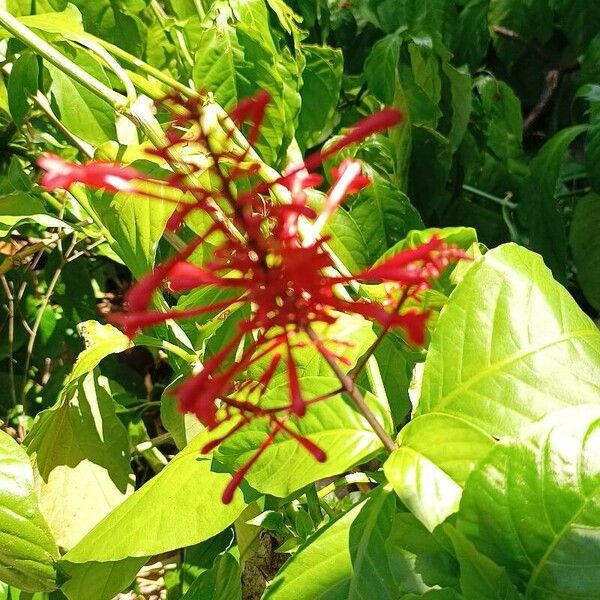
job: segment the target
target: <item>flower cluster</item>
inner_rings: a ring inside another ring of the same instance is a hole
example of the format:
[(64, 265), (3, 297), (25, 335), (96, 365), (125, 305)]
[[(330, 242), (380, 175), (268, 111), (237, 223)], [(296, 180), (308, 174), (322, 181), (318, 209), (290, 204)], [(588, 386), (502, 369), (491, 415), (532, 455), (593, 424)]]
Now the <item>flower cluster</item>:
[[(172, 122), (166, 133), (169, 145), (149, 151), (172, 170), (167, 185), (181, 193), (166, 227), (176, 231), (192, 211), (201, 210), (213, 219), (203, 234), (136, 283), (126, 295), (126, 312), (112, 316), (112, 321), (131, 337), (142, 329), (168, 320), (220, 314), (242, 304), (250, 307), (249, 316), (239, 322), (236, 331), (216, 353), (175, 390), (182, 410), (194, 414), (211, 430), (228, 421), (232, 424), (225, 435), (202, 449), (207, 452), (254, 419), (263, 418), (269, 423), (270, 433), (246, 465), (234, 475), (222, 498), (228, 503), (247, 472), (278, 434), (290, 435), (319, 461), (325, 461), (325, 452), (289, 426), (289, 418), (302, 417), (310, 404), (328, 397), (306, 398), (294, 358), (299, 349), (312, 344), (330, 365), (347, 366), (339, 342), (323, 333), (343, 314), (357, 314), (377, 324), (384, 330), (401, 329), (413, 344), (423, 344), (428, 313), (415, 307), (406, 309), (407, 299), (416, 298), (449, 263), (463, 257), (463, 253), (434, 237), (427, 244), (397, 253), (372, 267), (350, 276), (337, 271), (321, 231), (346, 196), (370, 184), (358, 159), (344, 159), (332, 173), (332, 184), (318, 210), (309, 202), (307, 190), (321, 185), (321, 176), (314, 172), (325, 160), (351, 144), (400, 123), (401, 113), (388, 108), (366, 119), (327, 148), (290, 167), (280, 177), (267, 182), (252, 148), (259, 135), (269, 97), (263, 92), (240, 103), (227, 117), (220, 117), (208, 125), (207, 108), (200, 98), (188, 99), (172, 96), (164, 101), (172, 113)], [(133, 168), (96, 161), (83, 166), (69, 164), (54, 156), (45, 155), (38, 163), (46, 172), (41, 182), (48, 190), (80, 182), (92, 187), (150, 195), (147, 184), (154, 182)], [(154, 311), (151, 298), (164, 285), (174, 293), (209, 287), (224, 289), (223, 300), (185, 310)], [(266, 405), (262, 399), (276, 373), (286, 373), (289, 401), (281, 406)], [(348, 284), (384, 283), (388, 300), (380, 303), (346, 293)], [(209, 261), (199, 265), (191, 260), (198, 247), (209, 240), (217, 246)], [(263, 367), (259, 379), (248, 376), (251, 366)], [(239, 144), (240, 129), (244, 129), (248, 144)]]

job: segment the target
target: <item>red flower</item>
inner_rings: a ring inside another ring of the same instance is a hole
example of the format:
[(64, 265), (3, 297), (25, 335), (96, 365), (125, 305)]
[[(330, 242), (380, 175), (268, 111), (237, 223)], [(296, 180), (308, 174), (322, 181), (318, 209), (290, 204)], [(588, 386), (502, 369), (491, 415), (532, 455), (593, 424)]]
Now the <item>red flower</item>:
[(38, 166), (46, 171), (41, 178), (41, 186), (50, 191), (58, 188), (67, 189), (74, 183), (81, 183), (95, 189), (103, 188), (109, 191), (118, 192), (134, 192), (136, 188), (130, 181), (143, 178), (139, 172), (131, 167), (124, 167), (117, 164), (94, 161), (84, 165), (77, 165), (66, 161), (56, 155), (48, 153), (41, 156), (37, 162)]
[[(256, 182), (257, 164), (249, 155), (249, 149), (241, 150), (234, 144), (235, 133), (225, 122), (221, 124), (226, 134), (216, 149), (212, 137), (201, 128), (202, 102), (171, 97), (165, 103), (176, 104), (172, 127), (166, 132), (172, 146), (151, 151), (171, 165), (173, 174), (166, 183), (185, 192), (186, 202), (177, 205), (168, 227), (177, 228), (193, 210), (200, 210), (212, 217), (214, 224), (199, 238), (137, 282), (126, 296), (127, 312), (111, 317), (130, 337), (146, 327), (170, 320), (226, 311), (238, 303), (250, 304), (251, 314), (239, 323), (235, 334), (202, 367), (175, 390), (182, 410), (195, 414), (210, 430), (227, 421), (233, 423), (229, 433), (202, 449), (207, 452), (255, 418), (267, 419), (271, 432), (246, 465), (235, 474), (222, 499), (228, 503), (245, 474), (278, 435), (288, 435), (320, 461), (325, 460), (324, 452), (285, 424), (289, 418), (302, 418), (309, 405), (338, 393), (338, 389), (318, 398), (305, 398), (295, 361), (296, 350), (311, 343), (329, 362), (346, 363), (334, 350), (331, 342), (316, 336), (314, 327), (334, 324), (340, 313), (353, 313), (380, 324), (384, 329), (401, 328), (413, 343), (423, 344), (428, 313), (415, 308), (404, 310), (404, 302), (429, 284), (449, 262), (463, 255), (434, 238), (422, 247), (400, 253), (353, 277), (338, 276), (319, 232), (347, 195), (370, 184), (359, 161), (346, 158), (333, 173), (333, 184), (318, 215), (308, 204), (306, 189), (320, 184), (320, 176), (311, 172), (327, 158), (352, 143), (400, 122), (403, 116), (395, 109), (386, 109), (366, 119), (330, 147), (307, 158), (304, 163), (290, 168), (275, 183)], [(117, 191), (131, 186), (130, 179), (144, 179), (135, 170), (111, 164), (71, 165), (55, 157), (42, 157), (40, 165), (48, 171), (42, 185), (65, 187), (76, 181)], [(174, 293), (213, 285), (227, 291), (224, 300), (188, 310), (151, 311), (152, 295), (165, 285)], [(336, 289), (353, 281), (385, 282), (401, 291), (384, 304), (339, 296)], [(269, 96), (262, 93), (239, 104), (230, 114), (237, 126), (247, 123), (248, 140), (257, 140)], [(202, 167), (188, 164), (183, 168), (172, 160), (173, 150), (196, 144), (206, 157), (204, 180), (210, 179), (210, 189), (202, 186), (195, 174)], [(286, 369), (290, 401), (283, 406), (265, 408), (261, 400), (276, 372)], [(188, 261), (194, 251), (207, 240), (216, 245), (212, 258), (200, 267)], [(290, 191), (290, 203), (274, 203), (269, 194), (277, 184)], [(248, 368), (259, 363), (267, 365), (258, 381), (249, 379)], [(303, 238), (299, 232), (300, 219), (315, 220), (311, 231)]]

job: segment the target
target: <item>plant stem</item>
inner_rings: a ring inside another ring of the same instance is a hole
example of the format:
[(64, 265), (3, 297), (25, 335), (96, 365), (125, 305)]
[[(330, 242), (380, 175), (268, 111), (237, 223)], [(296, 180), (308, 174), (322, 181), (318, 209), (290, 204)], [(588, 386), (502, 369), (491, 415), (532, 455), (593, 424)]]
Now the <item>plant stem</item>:
[[(96, 42), (101, 45), (113, 55), (118, 58), (136, 67), (142, 71), (160, 81), (174, 90), (176, 90), (186, 97), (190, 98), (199, 96), (198, 92), (191, 88), (181, 83), (166, 73), (152, 66), (117, 46), (110, 43), (105, 40), (86, 34), (86, 36), (92, 39)], [(159, 90), (160, 95), (163, 95), (161, 90)]]
[(72, 37), (73, 40), (87, 48), (101, 59), (113, 72), (117, 78), (121, 81), (126, 92), (127, 98), (129, 103), (133, 102), (137, 97), (137, 92), (131, 80), (125, 71), (110, 53), (100, 44), (90, 36), (84, 35), (77, 35)]
[[(322, 354), (332, 370), (346, 391), (350, 396), (358, 409), (367, 421), (388, 451), (393, 452), (397, 447), (395, 443), (382, 426), (366, 403), (361, 393), (351, 378), (343, 372), (333, 356), (326, 352)], [(306, 330), (311, 340), (316, 344), (320, 345), (320, 341), (317, 335), (309, 325)]]
[(503, 198), (498, 197), (490, 194), (477, 188), (473, 187), (469, 185), (463, 184), (462, 186), (463, 190), (467, 192), (496, 203), (504, 207), (513, 209), (517, 208), (517, 204), (510, 202), (509, 198), (511, 197), (511, 194), (507, 194), (507, 197)]
[(14, 341), (15, 302), (13, 290), (7, 281), (4, 275), (0, 275), (0, 280), (4, 289), (8, 303), (5, 307), (8, 314), (8, 350), (9, 376), (12, 404), (15, 408), (17, 404), (14, 365), (13, 351)]
[(187, 364), (194, 364), (199, 361), (197, 356), (186, 351), (175, 344), (172, 343), (165, 340), (160, 340), (151, 336), (143, 335), (137, 335), (135, 341), (137, 345), (141, 345), (159, 348), (168, 352), (170, 352), (183, 359)]

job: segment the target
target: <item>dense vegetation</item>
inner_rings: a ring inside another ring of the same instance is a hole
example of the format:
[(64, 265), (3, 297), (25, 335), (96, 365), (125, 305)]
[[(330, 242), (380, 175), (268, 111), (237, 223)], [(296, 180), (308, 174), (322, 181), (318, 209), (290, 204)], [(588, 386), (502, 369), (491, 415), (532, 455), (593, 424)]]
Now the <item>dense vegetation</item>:
[[(595, 0), (6, 0), (0, 4), (0, 529), (0, 600), (109, 600), (120, 593), (173, 600), (478, 599), (592, 600), (600, 597), (600, 212), (600, 3)], [(238, 296), (230, 290), (232, 272), (247, 287)], [(300, 289), (287, 313), (286, 291)], [(287, 268), (279, 284), (268, 277)]]

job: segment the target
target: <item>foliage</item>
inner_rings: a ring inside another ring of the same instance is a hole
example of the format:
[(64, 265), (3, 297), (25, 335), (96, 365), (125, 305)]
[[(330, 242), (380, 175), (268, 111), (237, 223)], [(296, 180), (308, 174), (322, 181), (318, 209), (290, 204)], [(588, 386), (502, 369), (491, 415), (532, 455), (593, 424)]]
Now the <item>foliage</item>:
[[(3, 66), (0, 72), (0, 332), (0, 599), (109, 600), (127, 589), (150, 595), (144, 575), (150, 570), (169, 600), (216, 599), (560, 599), (597, 597), (600, 526), (600, 333), (597, 326), (600, 294), (600, 5), (592, 0), (97, 0), (7, 0), (0, 9)], [(239, 325), (251, 323), (254, 347), (267, 321), (255, 321), (261, 306), (227, 287), (222, 247), (233, 243), (229, 229), (210, 229), (215, 209), (172, 212), (190, 202), (189, 174), (223, 214), (271, 248), (265, 261), (278, 264), (283, 221), (244, 222), (224, 193), (276, 203), (296, 196), (294, 168), (307, 163), (326, 183), (302, 182), (298, 240), (308, 232), (302, 217), (329, 213), (317, 232), (314, 251), (289, 279), (311, 286), (326, 256), (323, 301), (303, 314), (315, 336), (338, 343), (336, 360), (308, 339), (291, 337), (295, 357), (287, 361), (249, 353), (236, 381), (261, 381), (260, 410), (236, 429), (242, 411), (222, 416), (230, 393), (195, 393), (186, 413), (178, 411), (183, 381), (212, 382), (245, 357)], [(395, 328), (363, 307), (389, 306), (391, 283), (408, 283), (381, 273), (432, 243), (436, 251), (417, 264), (420, 286), (397, 306), (428, 329)], [(401, 125), (369, 127), (363, 136), (351, 128), (383, 110), (402, 113)], [(355, 169), (343, 206), (330, 207), (344, 164)], [(123, 321), (149, 277), (140, 322)], [(266, 417), (273, 406), (285, 406), (286, 429)], [(190, 249), (178, 278), (164, 268)], [(217, 172), (199, 142), (230, 167)], [(235, 473), (241, 490), (221, 501)], [(265, 91), (271, 100), (257, 113), (256, 102)], [(199, 113), (176, 111), (201, 105)]]

